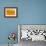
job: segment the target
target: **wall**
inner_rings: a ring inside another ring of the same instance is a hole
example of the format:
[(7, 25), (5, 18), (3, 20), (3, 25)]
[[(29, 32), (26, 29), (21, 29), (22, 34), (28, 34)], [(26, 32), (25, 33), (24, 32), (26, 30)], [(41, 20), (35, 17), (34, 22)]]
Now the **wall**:
[[(2, 44), (6, 43), (4, 44), (8, 43), (8, 41), (7, 37), (10, 31), (11, 32), (18, 32), (17, 28), (17, 24), (46, 24), (46, 0), (0, 0), (0, 44), (4, 43)], [(8, 6), (18, 7), (18, 17), (16, 18), (4, 18), (4, 7), (10, 7)], [(17, 42), (17, 41), (16, 40), (16, 42)]]

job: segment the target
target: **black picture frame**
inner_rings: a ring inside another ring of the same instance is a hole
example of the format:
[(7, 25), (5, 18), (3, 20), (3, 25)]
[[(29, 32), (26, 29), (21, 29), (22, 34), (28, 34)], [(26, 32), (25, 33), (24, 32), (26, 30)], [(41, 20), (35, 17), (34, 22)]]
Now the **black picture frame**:
[[(18, 7), (4, 7), (4, 17), (7, 18), (17, 18), (18, 16)], [(16, 16), (6, 16), (5, 11), (7, 8), (12, 8), (16, 9)]]

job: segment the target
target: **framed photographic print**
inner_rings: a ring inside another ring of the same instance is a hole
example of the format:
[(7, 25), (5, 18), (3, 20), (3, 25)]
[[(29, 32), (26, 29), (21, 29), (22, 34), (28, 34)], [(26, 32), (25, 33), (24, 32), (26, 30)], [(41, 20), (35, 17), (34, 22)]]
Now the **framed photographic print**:
[(4, 16), (10, 18), (8, 17), (12, 18), (16, 18), (18, 15), (18, 8), (16, 7), (5, 7), (4, 10)]
[(44, 24), (19, 24), (18, 27), (18, 33), (19, 43), (21, 40), (25, 40), (38, 41), (46, 41), (46, 25)]

